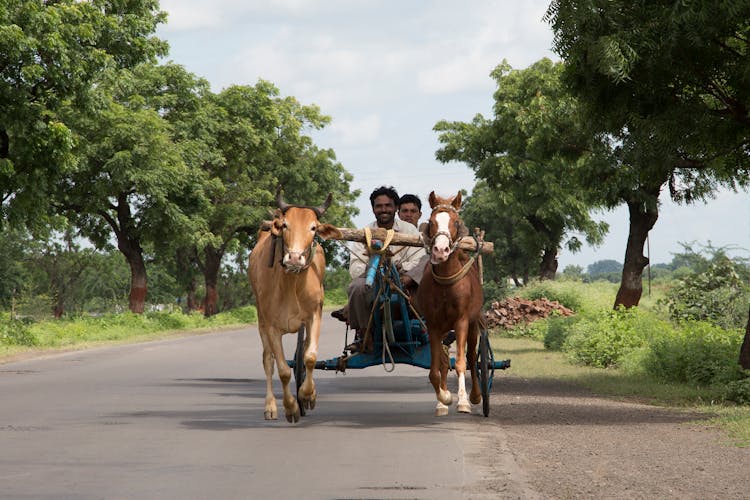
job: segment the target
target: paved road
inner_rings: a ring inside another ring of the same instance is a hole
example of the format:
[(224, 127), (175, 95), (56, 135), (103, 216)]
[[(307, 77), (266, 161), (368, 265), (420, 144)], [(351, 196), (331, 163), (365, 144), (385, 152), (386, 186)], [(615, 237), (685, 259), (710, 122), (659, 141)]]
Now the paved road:
[[(435, 401), (425, 370), (401, 364), (390, 374), (378, 366), (340, 374), (317, 370), (318, 406), (297, 424), (288, 424), (283, 416), (277, 421), (263, 421), (264, 379), (257, 329), (251, 328), (155, 342), (54, 355), (50, 357), (0, 365), (0, 499), (94, 499), (395, 498), (494, 498), (505, 493), (521, 497), (526, 489), (522, 473), (505, 451), (504, 431), (493, 419), (481, 417), (479, 407), (472, 416), (452, 414), (440, 419), (433, 416)], [(337, 356), (343, 341), (343, 328), (329, 319), (324, 326), (321, 357)]]

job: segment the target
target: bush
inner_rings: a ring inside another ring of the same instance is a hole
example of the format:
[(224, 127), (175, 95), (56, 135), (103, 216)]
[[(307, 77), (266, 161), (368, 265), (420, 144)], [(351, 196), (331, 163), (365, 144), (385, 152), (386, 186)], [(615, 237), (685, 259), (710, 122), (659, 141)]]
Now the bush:
[(613, 311), (602, 311), (589, 318), (583, 318), (571, 325), (570, 333), (563, 343), (563, 350), (576, 362), (587, 365), (604, 368), (617, 365), (623, 356), (632, 350), (648, 344), (649, 339), (657, 336), (671, 328), (670, 324), (660, 320), (651, 313), (634, 308), (626, 309), (620, 308)]
[(6, 345), (37, 346), (37, 340), (36, 338), (24, 322), (16, 320), (3, 320), (0, 324), (0, 344)]
[(579, 319), (579, 317), (573, 316), (566, 317), (558, 316), (552, 316), (547, 321), (547, 328), (544, 334), (543, 341), (545, 349), (558, 351), (562, 350), (563, 346), (571, 331), (572, 327)]
[(724, 395), (725, 400), (734, 402), (743, 405), (750, 405), (750, 377), (746, 377), (742, 379), (733, 381), (728, 383)]
[(696, 321), (687, 321), (680, 324), (678, 328), (672, 329), (652, 340), (648, 354), (644, 360), (646, 370), (661, 380), (702, 385), (725, 384), (740, 378), (741, 370), (736, 361), (742, 336), (737, 330), (729, 331), (706, 322)]
[(485, 308), (490, 306), (492, 302), (500, 301), (506, 298), (508, 294), (508, 288), (506, 282), (499, 282), (492, 280), (488, 280), (483, 283), (484, 306)]

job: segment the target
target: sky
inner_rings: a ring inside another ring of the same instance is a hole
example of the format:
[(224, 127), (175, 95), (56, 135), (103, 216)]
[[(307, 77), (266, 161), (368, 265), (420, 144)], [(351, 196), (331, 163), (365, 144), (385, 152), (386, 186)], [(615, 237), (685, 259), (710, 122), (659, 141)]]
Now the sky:
[[(209, 82), (216, 93), (231, 85), (255, 85), (260, 79), (272, 82), (283, 96), (293, 96), (304, 105), (316, 104), (333, 122), (312, 136), (319, 147), (334, 149), (338, 161), (353, 175), (352, 188), (361, 190), (353, 225), (360, 227), (374, 220), (368, 196), (379, 185), (393, 185), (400, 194), (415, 193), (422, 199), (424, 218), (429, 212), (427, 197), (431, 191), (450, 196), (465, 188), (470, 194), (475, 182), (472, 170), (460, 163), (441, 164), (434, 157), (440, 146), (434, 126), (440, 120), (469, 122), (477, 113), (491, 118), (495, 83), (489, 73), (505, 59), (515, 69), (523, 69), (544, 57), (560, 60), (551, 49), (553, 33), (543, 18), (550, 0), (473, 0), (469, 3), (444, 0), (211, 0), (161, 0), (161, 8), (170, 16), (156, 33), (170, 44), (169, 59)], [(723, 192), (708, 204), (677, 206), (663, 196), (659, 219), (651, 233), (647, 250), (652, 263), (667, 263), (689, 243), (696, 250), (710, 243), (715, 248), (725, 247), (734, 255), (750, 258), (750, 196), (746, 193)], [(611, 224), (605, 242), (596, 249), (587, 245), (575, 255), (563, 249), (559, 255), (560, 271), (570, 264), (585, 267), (599, 260), (623, 261), (628, 230), (627, 208), (592, 215)]]

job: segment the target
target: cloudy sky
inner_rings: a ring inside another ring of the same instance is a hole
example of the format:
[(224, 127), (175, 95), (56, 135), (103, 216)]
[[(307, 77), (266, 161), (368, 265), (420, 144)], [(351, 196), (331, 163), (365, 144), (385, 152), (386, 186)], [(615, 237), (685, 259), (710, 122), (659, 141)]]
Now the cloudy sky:
[[(169, 13), (168, 24), (161, 26), (157, 34), (170, 43), (170, 59), (209, 81), (216, 92), (232, 84), (254, 85), (260, 78), (274, 83), (283, 95), (295, 96), (302, 104), (317, 104), (333, 123), (314, 138), (319, 146), (334, 149), (338, 159), (354, 177), (353, 187), (363, 191), (357, 204), (361, 214), (353, 219), (358, 227), (373, 220), (368, 198), (373, 189), (381, 184), (394, 185), (400, 193), (416, 193), (425, 203), (431, 189), (446, 196), (464, 188), (470, 192), (474, 184), (473, 171), (460, 164), (442, 164), (434, 159), (439, 145), (433, 127), (439, 120), (470, 121), (478, 112), (490, 118), (495, 87), (489, 73), (504, 59), (519, 70), (544, 57), (558, 59), (550, 49), (553, 33), (542, 19), (549, 1), (481, 0), (462, 2), (443, 0), (265, 0), (161, 0), (161, 8)], [(742, 248), (734, 253), (750, 258), (750, 198), (747, 193), (725, 193), (708, 205), (676, 207), (666, 199), (649, 245), (653, 263), (672, 261), (672, 253), (681, 251), (680, 242)], [(603, 259), (623, 260), (628, 228), (626, 208), (596, 215), (611, 224), (610, 234), (601, 248), (586, 247), (578, 254), (560, 253), (560, 270), (569, 264), (584, 266)]]

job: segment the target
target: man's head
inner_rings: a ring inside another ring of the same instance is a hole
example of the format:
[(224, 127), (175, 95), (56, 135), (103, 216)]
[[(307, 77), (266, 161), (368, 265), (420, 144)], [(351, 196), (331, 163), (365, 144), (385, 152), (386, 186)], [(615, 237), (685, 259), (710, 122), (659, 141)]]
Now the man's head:
[(371, 204), (378, 226), (389, 229), (392, 228), (395, 217), (396, 209), (398, 204), (399, 196), (396, 190), (392, 187), (381, 186), (373, 191), (370, 196)]
[(421, 207), (422, 206), (420, 198), (413, 194), (405, 194), (399, 199), (398, 206), (398, 215), (401, 220), (411, 223), (417, 228), (419, 224), (419, 220), (422, 216)]

